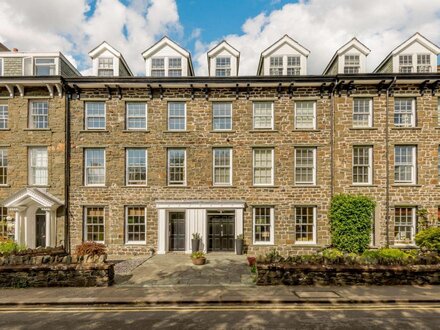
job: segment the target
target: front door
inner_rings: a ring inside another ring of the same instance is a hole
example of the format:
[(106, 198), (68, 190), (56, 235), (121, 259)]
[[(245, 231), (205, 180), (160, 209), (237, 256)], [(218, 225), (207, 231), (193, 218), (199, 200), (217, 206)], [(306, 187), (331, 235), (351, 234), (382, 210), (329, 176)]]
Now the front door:
[(218, 213), (212, 214), (208, 213), (208, 251), (235, 251), (235, 215), (229, 212), (227, 213)]
[(185, 251), (185, 212), (169, 212), (169, 251)]
[(36, 213), (36, 247), (46, 247), (46, 216), (45, 212), (40, 209), (38, 209)]

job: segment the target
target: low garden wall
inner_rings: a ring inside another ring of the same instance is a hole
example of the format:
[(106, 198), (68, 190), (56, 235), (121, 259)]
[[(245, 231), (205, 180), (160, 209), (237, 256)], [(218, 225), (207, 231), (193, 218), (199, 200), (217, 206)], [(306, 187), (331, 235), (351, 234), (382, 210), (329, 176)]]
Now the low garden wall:
[(417, 285), (440, 284), (440, 265), (389, 265), (346, 265), (295, 265), (280, 263), (273, 263), (265, 264), (257, 263), (257, 280), (256, 284), (261, 286), (268, 285)]
[(4, 288), (11, 287), (96, 287), (110, 286), (114, 280), (114, 264), (110, 263), (106, 263), (106, 255), (96, 256), (87, 256), (77, 257), (64, 254), (46, 255), (31, 254), (27, 255), (18, 255), (0, 256), (0, 287)]

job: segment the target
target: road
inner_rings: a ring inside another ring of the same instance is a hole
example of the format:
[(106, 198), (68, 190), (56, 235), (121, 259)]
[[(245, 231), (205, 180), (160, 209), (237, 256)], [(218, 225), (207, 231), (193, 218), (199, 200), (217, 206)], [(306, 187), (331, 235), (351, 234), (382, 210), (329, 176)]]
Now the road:
[(418, 329), (440, 329), (440, 305), (379, 305), (323, 305), (241, 306), (152, 307), (120, 306), (105, 307), (87, 306), (76, 307), (72, 306), (37, 308), (16, 307), (0, 308), (0, 329), (70, 329), (174, 329), (315, 329)]

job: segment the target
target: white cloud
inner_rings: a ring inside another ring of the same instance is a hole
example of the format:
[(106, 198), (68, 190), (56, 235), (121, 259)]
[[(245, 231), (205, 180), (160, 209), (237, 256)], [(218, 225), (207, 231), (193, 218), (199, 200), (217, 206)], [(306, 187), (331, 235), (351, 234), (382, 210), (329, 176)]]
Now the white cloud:
[(161, 36), (171, 32), (183, 34), (183, 29), (179, 22), (179, 17), (175, 0), (133, 0), (127, 6), (117, 0), (97, 0), (95, 9), (92, 16), (88, 18), (86, 14), (89, 10), (89, 0), (0, 0), (0, 41), (6, 44), (10, 48), (16, 47), (23, 51), (61, 51), (70, 59), (74, 58), (78, 60), (79, 68), (83, 73), (90, 73), (91, 62), (87, 53), (105, 40), (122, 53), (134, 73), (143, 75), (144, 67), (141, 52), (150, 46)]
[(309, 74), (321, 74), (325, 67), (336, 50), (354, 36), (372, 50), (367, 59), (368, 71), (374, 70), (380, 61), (395, 47), (418, 31), (435, 43), (440, 44), (440, 1), (424, 0), (368, 0), (339, 0), (335, 1), (321, 0), (313, 0), (307, 1), (303, 0), (296, 4), (286, 4), (281, 9), (273, 11), (267, 14), (263, 13), (247, 20), (242, 27), (243, 33), (239, 35), (228, 35), (210, 43), (204, 44), (198, 41), (195, 57), (197, 75), (207, 75), (206, 52), (222, 39), (226, 39), (229, 43), (241, 52), (240, 67), (240, 75), (255, 75), (261, 51), (269, 46), (285, 34), (287, 34), (311, 51), (308, 64)]

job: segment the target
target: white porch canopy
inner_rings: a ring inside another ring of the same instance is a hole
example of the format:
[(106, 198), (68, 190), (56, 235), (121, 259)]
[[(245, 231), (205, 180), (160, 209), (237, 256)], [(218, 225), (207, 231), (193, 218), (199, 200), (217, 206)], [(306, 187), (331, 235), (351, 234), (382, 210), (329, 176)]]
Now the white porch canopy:
[(56, 209), (65, 203), (61, 200), (49, 193), (45, 189), (37, 188), (25, 188), (20, 190), (2, 202), (2, 205), (12, 211), (15, 211), (15, 239), (19, 244), (23, 244), (31, 248), (36, 248), (36, 212), (39, 209), (45, 212), (45, 246), (56, 246)]

